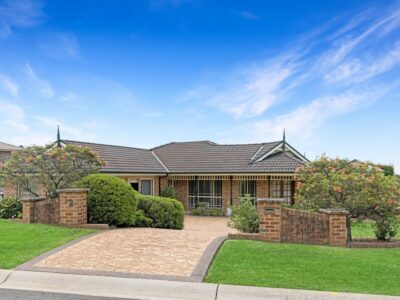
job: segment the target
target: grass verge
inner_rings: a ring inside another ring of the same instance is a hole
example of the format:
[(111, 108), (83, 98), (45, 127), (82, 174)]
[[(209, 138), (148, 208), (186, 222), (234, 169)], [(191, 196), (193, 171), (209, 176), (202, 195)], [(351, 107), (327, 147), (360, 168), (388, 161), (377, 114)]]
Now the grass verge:
[(206, 278), (206, 282), (267, 287), (349, 292), (376, 294), (400, 295), (400, 286), (397, 281), (400, 276), (400, 248), (390, 249), (356, 249), (306, 245), (271, 243), (253, 241), (229, 240), (224, 243), (212, 265)]
[(11, 269), (41, 254), (84, 235), (95, 232), (95, 230), (87, 229), (70, 228), (46, 225), (38, 224), (29, 224), (0, 219), (0, 268), (7, 269)]

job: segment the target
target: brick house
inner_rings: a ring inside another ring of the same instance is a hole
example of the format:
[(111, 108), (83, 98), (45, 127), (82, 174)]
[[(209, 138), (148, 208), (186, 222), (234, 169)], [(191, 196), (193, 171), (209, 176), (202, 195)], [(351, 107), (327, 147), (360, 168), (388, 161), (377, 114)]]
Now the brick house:
[(146, 149), (82, 142), (67, 140), (62, 140), (60, 144), (69, 144), (88, 147), (99, 155), (106, 164), (99, 172), (119, 177), (143, 194), (158, 195), (162, 189), (168, 186), (174, 187), (178, 194), (178, 198), (183, 204), (186, 210), (193, 208), (200, 202), (207, 202), (209, 208), (221, 209), (226, 211), (229, 205), (235, 205), (242, 196), (249, 194), (254, 198), (284, 198), (288, 203), (293, 203), (295, 190), (294, 174), (296, 169), (308, 160), (283, 139), (282, 141), (265, 143), (245, 144), (217, 144), (210, 141), (178, 142), (173, 142), (150, 149)]
[[(4, 162), (10, 157), (11, 153), (20, 149), (21, 148), (13, 145), (11, 145), (6, 143), (0, 142), (0, 168)], [(2, 200), (4, 193), (5, 192), (1, 182), (0, 183), (0, 200)]]

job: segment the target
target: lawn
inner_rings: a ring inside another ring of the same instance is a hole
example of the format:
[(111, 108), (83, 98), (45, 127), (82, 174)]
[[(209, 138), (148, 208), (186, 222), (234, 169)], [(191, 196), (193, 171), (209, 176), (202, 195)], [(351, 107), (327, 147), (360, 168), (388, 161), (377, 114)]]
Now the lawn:
[(94, 232), (94, 230), (84, 229), (69, 228), (37, 224), (28, 224), (5, 220), (0, 220), (0, 268), (9, 269), (14, 267), (56, 247), (84, 235)]
[(395, 295), (400, 295), (400, 248), (390, 249), (356, 249), (306, 245), (272, 243), (238, 240), (229, 240), (224, 243), (212, 265), (206, 278), (206, 282), (269, 287), (350, 292)]
[[(373, 228), (373, 224), (369, 222), (354, 222), (352, 225), (352, 237), (365, 238), (374, 238), (375, 236)], [(397, 234), (396, 238), (400, 238), (400, 230)]]

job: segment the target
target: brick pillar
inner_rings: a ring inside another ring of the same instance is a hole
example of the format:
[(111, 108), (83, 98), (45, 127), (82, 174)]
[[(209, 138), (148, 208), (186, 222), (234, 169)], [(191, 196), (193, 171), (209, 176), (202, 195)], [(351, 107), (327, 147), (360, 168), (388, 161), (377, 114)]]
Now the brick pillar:
[(346, 247), (347, 243), (347, 226), (346, 226), (348, 211), (340, 209), (321, 209), (318, 211), (329, 215), (329, 243), (331, 246)]
[(257, 198), (267, 198), (267, 180), (257, 180)]
[(168, 177), (164, 176), (165, 177), (161, 177), (160, 180), (160, 187), (161, 191), (166, 188), (168, 187)]
[(223, 212), (227, 212), (227, 210), (230, 204), (230, 180), (222, 180), (222, 208)]
[(265, 241), (281, 242), (281, 204), (285, 200), (281, 199), (263, 198), (265, 199), (257, 199), (257, 208), (259, 216), (259, 223), (260, 240)]
[(38, 201), (46, 199), (46, 197), (29, 197), (25, 198), (21, 198), (23, 204), (22, 211), (22, 218), (23, 222), (28, 223), (36, 223), (35, 208), (35, 202)]
[(61, 225), (70, 225), (87, 224), (87, 193), (90, 189), (81, 188), (76, 189), (67, 189), (57, 190), (59, 195), (60, 209), (60, 216), (59, 221)]

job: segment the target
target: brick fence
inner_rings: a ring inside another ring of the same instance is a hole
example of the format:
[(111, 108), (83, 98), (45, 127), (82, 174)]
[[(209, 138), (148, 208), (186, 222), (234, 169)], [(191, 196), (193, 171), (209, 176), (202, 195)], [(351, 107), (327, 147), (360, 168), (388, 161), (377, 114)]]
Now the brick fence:
[(67, 226), (96, 227), (100, 228), (105, 227), (104, 224), (87, 224), (87, 194), (90, 189), (63, 189), (57, 191), (58, 195), (58, 198), (36, 197), (23, 198), (23, 222), (30, 223), (35, 223), (54, 224)]
[[(257, 199), (257, 208), (259, 216), (259, 234), (239, 233), (229, 234), (229, 239), (244, 239), (265, 241), (325, 245), (329, 245), (341, 247), (369, 247), (364, 240), (362, 246), (360, 242), (348, 242), (347, 237), (347, 227), (346, 225), (348, 212), (341, 209), (320, 209), (319, 212), (308, 212), (282, 207), (283, 199)], [(384, 247), (396, 247), (398, 243), (394, 243)]]
[(260, 234), (260, 240), (264, 241), (283, 242), (328, 245), (345, 247), (347, 244), (347, 230), (346, 223), (348, 212), (344, 210), (336, 209), (321, 209), (318, 213), (301, 211), (282, 207), (283, 199), (257, 199), (257, 209), (259, 214), (260, 222), (259, 228)]

